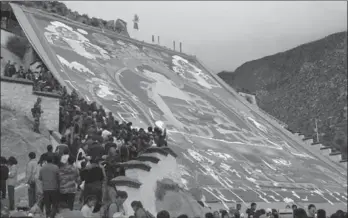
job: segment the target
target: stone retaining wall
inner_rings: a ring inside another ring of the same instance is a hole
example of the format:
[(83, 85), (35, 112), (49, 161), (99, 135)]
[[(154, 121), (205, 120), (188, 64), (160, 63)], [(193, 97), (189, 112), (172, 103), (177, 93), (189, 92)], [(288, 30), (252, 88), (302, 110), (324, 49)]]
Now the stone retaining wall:
[[(38, 96), (37, 94), (33, 93), (32, 89), (32, 85), (28, 82), (27, 84), (23, 83), (10, 82), (9, 80), (5, 80), (1, 77), (1, 105), (7, 105), (21, 111), (31, 118), (32, 117), (31, 110), (35, 103)], [(42, 115), (41, 121), (44, 123), (48, 130), (58, 131), (59, 119), (59, 99), (56, 97), (39, 95), (42, 99), (42, 109), (44, 112)]]

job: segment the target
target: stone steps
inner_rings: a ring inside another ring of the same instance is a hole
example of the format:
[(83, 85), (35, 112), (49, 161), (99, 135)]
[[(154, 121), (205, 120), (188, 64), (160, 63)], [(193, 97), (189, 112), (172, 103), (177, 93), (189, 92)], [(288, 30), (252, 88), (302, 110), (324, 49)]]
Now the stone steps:
[(341, 162), (341, 161), (343, 158), (342, 153), (339, 151), (333, 149), (333, 148), (325, 146), (319, 143), (314, 143), (314, 142), (313, 138), (307, 137), (304, 135), (300, 133), (294, 133), (293, 135), (298, 138), (302, 140), (307, 146), (311, 146), (312, 149), (318, 153), (326, 157), (333, 162), (337, 164), (337, 163), (345, 168), (347, 168), (347, 165), (345, 161)]

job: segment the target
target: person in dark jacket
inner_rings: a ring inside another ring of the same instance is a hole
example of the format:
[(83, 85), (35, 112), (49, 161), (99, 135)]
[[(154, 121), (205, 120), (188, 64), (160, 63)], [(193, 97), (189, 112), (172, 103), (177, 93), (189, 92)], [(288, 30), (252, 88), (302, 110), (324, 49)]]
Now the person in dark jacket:
[(43, 196), (43, 200), (45, 205), (46, 215), (47, 217), (54, 218), (57, 212), (59, 200), (59, 169), (57, 165), (53, 164), (54, 157), (50, 155), (48, 155), (46, 159), (47, 163), (40, 169), (39, 175), (39, 179), (42, 183)]
[(7, 182), (9, 203), (9, 208), (11, 211), (15, 209), (15, 188), (17, 184), (17, 176), (18, 172), (17, 165), (18, 163), (15, 157), (12, 156), (8, 158), (9, 173)]
[(47, 145), (47, 152), (43, 153), (40, 157), (39, 161), (38, 162), (38, 163), (41, 167), (43, 163), (46, 162), (47, 156), (48, 155), (52, 155), (52, 156), (54, 155), (53, 150), (53, 146), (51, 145)]
[(95, 207), (93, 212), (95, 213), (99, 211), (101, 207), (102, 197), (102, 186), (104, 179), (104, 175), (103, 171), (99, 165), (98, 163), (99, 159), (95, 159), (91, 158), (90, 165), (86, 166), (86, 167), (83, 173), (81, 173), (81, 180), (85, 182), (83, 193), (83, 199), (87, 199), (88, 196), (92, 196), (92, 195), (97, 197), (97, 202), (96, 207)]
[(294, 218), (308, 218), (306, 211), (302, 208), (297, 208), (299, 209), (295, 209), (294, 212)]
[(240, 213), (241, 208), (241, 204), (238, 204), (236, 205), (237, 207), (233, 214), (231, 214), (231, 216), (234, 215), (234, 218), (240, 218), (241, 214)]
[(4, 76), (8, 77), (12, 77), (10, 75), (9, 69), (11, 65), (11, 61), (9, 59), (4, 68)]
[(114, 140), (112, 136), (108, 136), (108, 140), (104, 147), (105, 155), (108, 155), (109, 151), (109, 148), (112, 147), (116, 147), (116, 143), (115, 145)]
[(251, 206), (251, 208), (249, 208), (246, 210), (247, 218), (250, 218), (254, 216), (256, 211), (256, 207), (257, 207), (256, 203), (252, 203)]
[(159, 128), (155, 128), (155, 137), (154, 135), (155, 143), (156, 143), (158, 147), (162, 147), (167, 146), (167, 140), (166, 142), (167, 133), (166, 135), (166, 130), (165, 128), (162, 134), (162, 132)]
[(95, 160), (102, 157), (105, 153), (104, 148), (96, 141), (94, 141), (88, 148), (87, 155), (91, 157), (91, 159), (94, 159)]
[(6, 198), (7, 190), (6, 186), (6, 182), (8, 178), (9, 173), (9, 169), (7, 165), (7, 159), (5, 157), (1, 156), (0, 159), (0, 177), (0, 185), (1, 195), (1, 199), (5, 199)]
[(107, 122), (107, 128), (108, 130), (112, 130), (113, 126), (115, 122), (115, 119), (113, 115), (112, 116), (112, 112), (110, 112), (108, 113)]
[(105, 167), (107, 183), (108, 185), (112, 185), (110, 183), (111, 179), (116, 178), (114, 177), (120, 176), (125, 174), (124, 169), (124, 168), (120, 166), (120, 162), (121, 162), (120, 156), (116, 153), (116, 148), (117, 147), (114, 146), (110, 147), (108, 156), (106, 158), (105, 163)]
[(104, 140), (102, 136), (102, 131), (99, 131), (95, 132), (92, 136), (92, 140), (95, 141), (99, 142), (100, 144), (103, 143)]
[(119, 151), (120, 161), (123, 162), (127, 162), (129, 159), (129, 150), (127, 145), (125, 144), (124, 144), (120, 147)]
[(320, 210), (317, 210), (317, 218), (326, 218), (327, 216), (326, 215), (326, 211), (322, 209), (318, 209)]

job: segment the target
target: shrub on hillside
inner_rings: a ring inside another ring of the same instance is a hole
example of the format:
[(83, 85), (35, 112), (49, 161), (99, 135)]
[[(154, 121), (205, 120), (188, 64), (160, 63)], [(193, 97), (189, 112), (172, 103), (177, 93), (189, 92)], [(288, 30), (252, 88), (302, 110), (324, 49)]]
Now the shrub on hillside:
[(10, 36), (6, 44), (7, 49), (11, 52), (18, 56), (19, 58), (23, 59), (25, 54), (27, 50), (30, 46), (30, 44), (26, 37)]
[(253, 104), (253, 99), (249, 96), (245, 96), (246, 100), (251, 104)]

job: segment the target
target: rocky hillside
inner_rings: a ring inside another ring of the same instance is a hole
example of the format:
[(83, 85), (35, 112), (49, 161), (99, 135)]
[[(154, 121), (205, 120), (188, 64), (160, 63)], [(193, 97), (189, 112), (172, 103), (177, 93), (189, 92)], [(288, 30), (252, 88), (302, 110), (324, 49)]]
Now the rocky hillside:
[(315, 118), (319, 119), (318, 124), (320, 136), (320, 142), (325, 145), (340, 149), (345, 156), (347, 152), (347, 44), (347, 32), (340, 32), (328, 36), (322, 39), (310, 43), (304, 44), (290, 50), (256, 60), (248, 62), (239, 67), (233, 72), (222, 72), (217, 74), (227, 83), (237, 90), (256, 95), (259, 106), (273, 116), (288, 124), (290, 130), (301, 133), (316, 140), (315, 133)]

